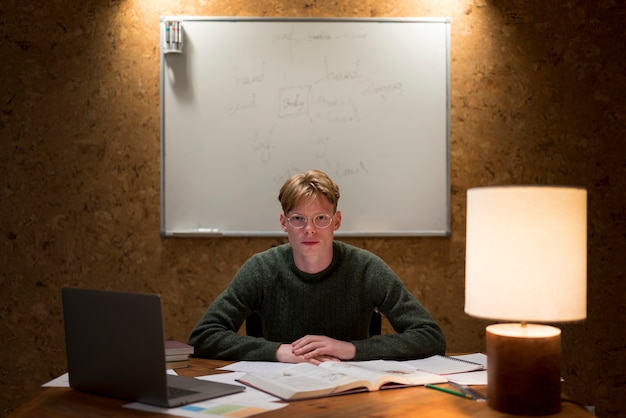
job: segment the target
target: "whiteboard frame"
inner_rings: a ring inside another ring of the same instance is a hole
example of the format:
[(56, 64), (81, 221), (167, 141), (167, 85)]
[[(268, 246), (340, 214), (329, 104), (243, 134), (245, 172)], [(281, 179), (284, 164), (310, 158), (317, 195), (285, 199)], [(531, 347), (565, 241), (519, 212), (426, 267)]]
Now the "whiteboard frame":
[(375, 23), (379, 22), (388, 23), (444, 23), (446, 29), (445, 40), (446, 72), (445, 76), (446, 84), (446, 138), (445, 185), (446, 189), (445, 214), (445, 227), (440, 230), (421, 230), (417, 229), (397, 231), (342, 231), (341, 228), (335, 232), (335, 237), (403, 237), (418, 236), (422, 237), (435, 236), (447, 237), (451, 235), (450, 180), (450, 32), (451, 19), (447, 17), (383, 18), (341, 18), (263, 17), (241, 17), (195, 16), (179, 15), (181, 16), (161, 16), (159, 26), (160, 37), (159, 41), (160, 59), (160, 147), (161, 168), (160, 219), (160, 234), (164, 237), (287, 237), (286, 233), (280, 230), (272, 231), (220, 230), (211, 228), (207, 229), (202, 228), (182, 230), (168, 230), (166, 223), (166, 209), (165, 136), (165, 91), (164, 86), (167, 70), (165, 60), (163, 26), (162, 22), (170, 20), (179, 21), (214, 21), (237, 22), (364, 22)]

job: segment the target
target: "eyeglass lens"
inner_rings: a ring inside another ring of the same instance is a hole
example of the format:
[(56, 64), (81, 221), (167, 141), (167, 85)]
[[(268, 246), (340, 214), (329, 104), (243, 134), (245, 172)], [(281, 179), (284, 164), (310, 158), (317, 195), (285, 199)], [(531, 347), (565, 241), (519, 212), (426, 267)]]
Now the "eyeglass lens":
[(301, 215), (293, 215), (287, 219), (293, 228), (300, 228), (304, 227), (307, 223), (310, 218), (314, 225), (319, 228), (324, 228), (328, 227), (331, 223), (333, 218), (328, 215), (319, 214), (312, 217), (308, 217)]

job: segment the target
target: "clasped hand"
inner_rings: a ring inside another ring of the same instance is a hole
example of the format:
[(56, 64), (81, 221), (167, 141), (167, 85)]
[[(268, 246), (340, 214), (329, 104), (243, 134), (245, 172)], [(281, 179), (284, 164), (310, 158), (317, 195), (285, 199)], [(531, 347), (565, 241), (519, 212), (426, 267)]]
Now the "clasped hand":
[(281, 362), (295, 363), (302, 362), (309, 362), (317, 365), (324, 361), (331, 361), (350, 360), (355, 357), (356, 350), (355, 346), (350, 342), (337, 340), (326, 336), (312, 335), (307, 335), (289, 344), (282, 344), (277, 351), (277, 360)]

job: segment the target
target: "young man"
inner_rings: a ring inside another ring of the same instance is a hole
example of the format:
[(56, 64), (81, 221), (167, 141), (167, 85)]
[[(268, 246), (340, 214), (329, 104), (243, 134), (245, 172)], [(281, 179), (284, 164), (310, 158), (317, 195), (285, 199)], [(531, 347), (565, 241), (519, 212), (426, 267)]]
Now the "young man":
[[(287, 232), (289, 243), (256, 254), (246, 261), (225, 291), (211, 304), (192, 331), (189, 340), (198, 356), (221, 359), (317, 363), (330, 360), (408, 359), (445, 353), (445, 339), (442, 331), (422, 305), (405, 287), (398, 277), (383, 260), (368, 251), (333, 240), (334, 233), (341, 225), (342, 213), (338, 211), (339, 187), (324, 173), (316, 169), (287, 179), (278, 196), (283, 212), (280, 217), (281, 228)], [(396, 333), (370, 337), (368, 331), (372, 313), (376, 308), (388, 318)], [(238, 330), (248, 315), (253, 312), (259, 313), (263, 324), (263, 338), (238, 335)]]

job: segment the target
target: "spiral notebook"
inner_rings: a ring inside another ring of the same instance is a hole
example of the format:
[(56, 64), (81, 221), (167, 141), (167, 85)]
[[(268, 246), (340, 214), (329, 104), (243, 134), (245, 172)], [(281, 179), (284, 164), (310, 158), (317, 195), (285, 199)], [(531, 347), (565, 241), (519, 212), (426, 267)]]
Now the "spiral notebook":
[(403, 362), (403, 363), (411, 365), (421, 371), (442, 375), (475, 371), (486, 369), (486, 356), (484, 362), (471, 361), (456, 357), (439, 355), (435, 355), (424, 359), (410, 360)]

